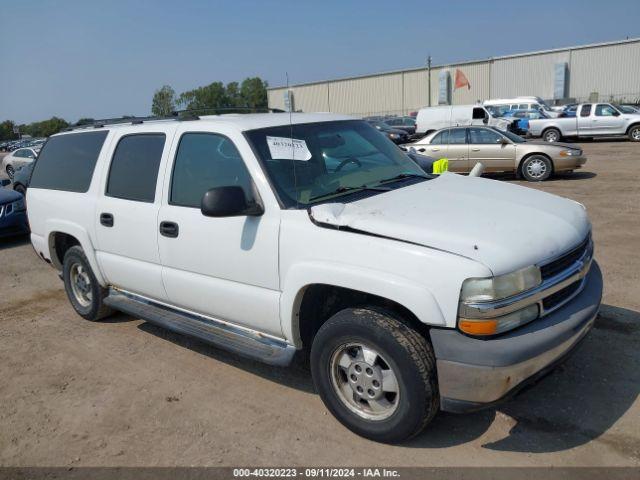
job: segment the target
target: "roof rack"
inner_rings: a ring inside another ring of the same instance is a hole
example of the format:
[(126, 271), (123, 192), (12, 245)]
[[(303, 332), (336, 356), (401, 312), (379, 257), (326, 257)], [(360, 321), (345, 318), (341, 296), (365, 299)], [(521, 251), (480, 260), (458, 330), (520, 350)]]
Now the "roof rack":
[[(108, 125), (129, 124), (133, 125), (151, 121), (175, 120), (173, 121), (199, 120), (201, 116), (208, 115), (216, 115), (228, 113), (284, 113), (284, 110), (273, 108), (232, 107), (224, 107), (220, 108), (213, 108), (191, 109), (179, 110), (173, 111), (169, 116), (147, 116), (143, 117), (129, 116), (125, 116), (117, 118), (112, 118), (95, 120), (91, 123), (78, 124), (69, 126), (65, 131), (71, 131), (80, 129), (97, 128), (101, 128)], [(194, 112), (202, 112), (197, 114)]]

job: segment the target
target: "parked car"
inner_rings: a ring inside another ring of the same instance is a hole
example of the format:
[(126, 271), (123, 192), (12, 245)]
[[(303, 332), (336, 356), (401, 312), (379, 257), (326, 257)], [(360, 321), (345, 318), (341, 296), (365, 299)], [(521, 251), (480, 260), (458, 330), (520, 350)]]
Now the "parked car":
[(7, 188), (0, 188), (0, 238), (28, 233), (29, 230), (26, 213), (25, 203), (23, 195)]
[(550, 144), (540, 141), (527, 141), (517, 135), (490, 127), (470, 126), (472, 127), (458, 127), (441, 130), (413, 143), (402, 145), (407, 148), (413, 147), (418, 153), (424, 153), (428, 155), (449, 158), (449, 171), (468, 174), (479, 161), (483, 164), (485, 172), (513, 172), (529, 181), (542, 181), (548, 179), (554, 173), (579, 169), (587, 161), (580, 147), (569, 144)]
[(590, 224), (585, 208), (576, 202), (533, 189), (449, 173), (430, 177), (400, 149), (361, 120), (334, 114), (276, 114), (203, 116), (196, 120), (147, 122), (76, 129), (50, 137), (35, 164), (27, 196), (34, 251), (61, 273), (69, 301), (79, 316), (96, 321), (117, 310), (247, 356), (275, 365), (290, 365), (296, 351), (307, 352), (314, 384), (323, 402), (338, 420), (356, 433), (378, 441), (397, 442), (421, 432), (439, 410), (463, 412), (494, 404), (543, 374), (567, 356), (594, 325), (602, 293), (602, 274), (594, 261)]
[(392, 141), (397, 144), (405, 143), (409, 141), (409, 134), (404, 130), (390, 126), (385, 122), (381, 121), (369, 120), (368, 123), (375, 128), (384, 134)]
[(400, 129), (406, 131), (410, 135), (414, 135), (416, 132), (416, 119), (410, 116), (391, 118), (383, 122), (395, 129)]
[(513, 128), (515, 120), (498, 117), (490, 112), (487, 108), (479, 105), (459, 105), (455, 106), (444, 106), (426, 107), (419, 110), (417, 118), (417, 133), (427, 135), (443, 128), (454, 126), (477, 125), (483, 125), (494, 126), (502, 130), (508, 130)]
[(640, 112), (636, 106), (630, 105), (620, 105), (616, 104), (615, 106), (621, 113), (628, 114), (636, 114), (640, 113)]
[(558, 116), (559, 112), (555, 110), (548, 105), (540, 97), (528, 96), (521, 97), (517, 97), (505, 99), (494, 99), (483, 101), (483, 106), (501, 106), (506, 107), (510, 110), (543, 110), (548, 116), (553, 118)]
[(640, 142), (640, 113), (632, 114), (622, 113), (612, 105), (607, 103), (587, 103), (578, 105), (576, 117), (529, 120), (529, 133), (533, 136), (540, 137), (549, 142), (555, 142), (568, 137), (626, 136), (632, 141)]
[(516, 123), (515, 122), (516, 128), (513, 129), (513, 133), (524, 136), (528, 134), (529, 123), (529, 119), (550, 118), (543, 110), (510, 110), (504, 113), (504, 118), (513, 118), (518, 119)]
[(13, 190), (17, 191), (23, 195), (26, 195), (26, 191), (28, 187), (31, 174), (32, 170), (33, 170), (34, 162), (23, 165), (16, 170), (11, 181)]
[(560, 113), (559, 118), (574, 117), (576, 116), (576, 112), (577, 110), (578, 104), (570, 104), (565, 106), (564, 107)]
[(15, 171), (19, 167), (28, 163), (32, 163), (37, 157), (39, 149), (34, 148), (22, 148), (15, 150), (2, 158), (2, 169), (6, 172), (10, 179), (12, 179)]

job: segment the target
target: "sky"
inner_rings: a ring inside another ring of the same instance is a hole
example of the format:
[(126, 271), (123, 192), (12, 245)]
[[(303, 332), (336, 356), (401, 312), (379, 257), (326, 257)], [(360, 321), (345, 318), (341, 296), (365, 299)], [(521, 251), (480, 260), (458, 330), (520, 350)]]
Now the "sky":
[(291, 84), (423, 66), (429, 54), (436, 65), (546, 49), (640, 37), (640, 0), (491, 1), (335, 0), (303, 1), (215, 0), (110, 0), (106, 2), (93, 0), (0, 0), (0, 120), (11, 119), (21, 124), (57, 116), (72, 122), (82, 117), (103, 118), (149, 114), (154, 91), (168, 83), (179, 93), (214, 81), (231, 82), (258, 75), (274, 86), (285, 85), (287, 72)]

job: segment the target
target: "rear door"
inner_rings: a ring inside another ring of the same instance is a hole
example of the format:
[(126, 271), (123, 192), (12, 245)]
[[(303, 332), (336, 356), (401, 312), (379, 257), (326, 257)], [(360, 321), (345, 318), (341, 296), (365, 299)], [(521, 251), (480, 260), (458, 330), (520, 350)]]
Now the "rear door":
[(161, 301), (167, 299), (161, 276), (161, 267), (158, 249), (158, 236), (157, 221), (160, 204), (162, 178), (160, 174), (171, 144), (174, 127), (148, 125), (133, 133), (117, 133), (112, 143), (112, 152), (110, 162), (105, 162), (103, 193), (98, 199), (96, 215), (97, 258), (109, 283), (116, 287)]
[(466, 136), (466, 128), (452, 128), (443, 130), (434, 136), (432, 140), (428, 145), (424, 145), (425, 151), (424, 153), (436, 159), (447, 158), (448, 160), (449, 171), (456, 172), (468, 172), (468, 146)]
[[(577, 134), (583, 136), (592, 134), (594, 129), (593, 116), (592, 117), (593, 109), (593, 104), (582, 104), (576, 114)], [(564, 134), (571, 134), (574, 132), (569, 132), (563, 131)]]
[(469, 168), (471, 169), (480, 161), (488, 172), (510, 171), (514, 169), (515, 162), (516, 148), (514, 144), (508, 141), (504, 143), (505, 137), (491, 129), (487, 128), (469, 127)]

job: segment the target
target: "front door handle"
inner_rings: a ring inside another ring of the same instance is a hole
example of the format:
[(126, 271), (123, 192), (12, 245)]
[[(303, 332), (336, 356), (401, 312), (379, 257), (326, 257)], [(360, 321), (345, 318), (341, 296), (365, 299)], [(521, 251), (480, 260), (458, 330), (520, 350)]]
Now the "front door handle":
[(164, 221), (160, 223), (159, 231), (161, 235), (171, 238), (175, 238), (178, 237), (179, 231), (179, 227), (177, 223), (168, 221)]
[(113, 227), (114, 225), (114, 217), (112, 214), (108, 213), (101, 213), (100, 216), (100, 224), (106, 227)]
[(472, 151), (476, 152), (480, 151), (480, 148), (472, 148)]
[(432, 148), (431, 150), (435, 152), (435, 151), (439, 151), (441, 149), (437, 148)]

